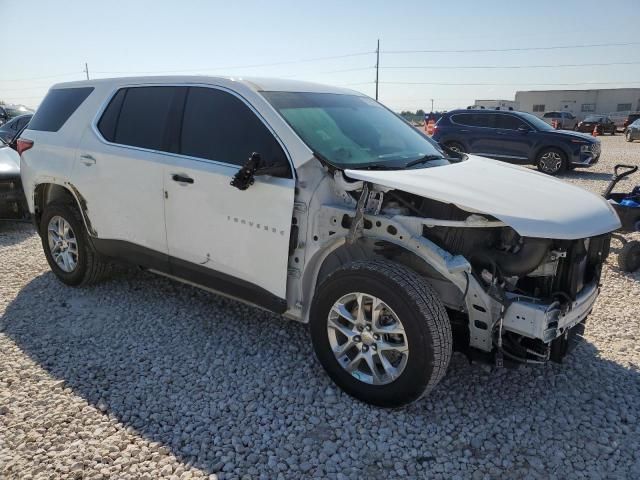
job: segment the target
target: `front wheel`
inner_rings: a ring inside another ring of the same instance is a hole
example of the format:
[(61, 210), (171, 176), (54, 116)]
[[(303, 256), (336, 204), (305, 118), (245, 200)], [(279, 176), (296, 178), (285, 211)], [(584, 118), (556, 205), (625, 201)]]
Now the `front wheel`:
[(46, 258), (53, 273), (64, 283), (71, 286), (88, 285), (96, 282), (104, 276), (108, 269), (109, 263), (95, 251), (88, 238), (81, 215), (73, 205), (62, 203), (53, 203), (46, 206), (41, 219), (40, 228), (42, 243)]
[(625, 138), (627, 142), (632, 142), (633, 140), (631, 134), (631, 133), (628, 129), (625, 134)]
[(565, 155), (562, 151), (554, 148), (548, 148), (542, 150), (538, 155), (536, 162), (537, 169), (550, 175), (556, 175), (563, 172), (567, 167), (567, 163)]
[(334, 382), (347, 393), (365, 402), (384, 407), (396, 407), (413, 402), (432, 389), (445, 374), (452, 352), (452, 340), (451, 325), (443, 305), (430, 285), (415, 272), (399, 264), (383, 260), (354, 262), (344, 266), (328, 276), (318, 288), (313, 302), (310, 323), (311, 338), (318, 359)]

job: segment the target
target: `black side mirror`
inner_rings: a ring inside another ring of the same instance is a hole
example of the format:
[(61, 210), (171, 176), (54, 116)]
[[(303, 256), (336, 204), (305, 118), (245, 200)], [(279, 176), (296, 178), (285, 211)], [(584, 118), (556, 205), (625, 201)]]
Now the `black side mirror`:
[(267, 175), (276, 176), (286, 176), (289, 172), (288, 165), (284, 164), (264, 165), (263, 167), (261, 157), (259, 153), (253, 152), (245, 164), (234, 176), (230, 184), (240, 190), (245, 190), (255, 182), (255, 176)]

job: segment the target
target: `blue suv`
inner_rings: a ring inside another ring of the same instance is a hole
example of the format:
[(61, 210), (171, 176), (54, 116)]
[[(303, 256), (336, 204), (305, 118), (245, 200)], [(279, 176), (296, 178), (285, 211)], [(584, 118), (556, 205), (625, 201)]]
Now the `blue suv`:
[(552, 175), (578, 167), (589, 167), (598, 161), (601, 149), (599, 140), (587, 134), (556, 130), (541, 119), (528, 113), (512, 111), (478, 110), (467, 109), (448, 112), (442, 116), (436, 124), (434, 133), (432, 138), (440, 144), (454, 151), (473, 154), (514, 163), (536, 165), (540, 171)]

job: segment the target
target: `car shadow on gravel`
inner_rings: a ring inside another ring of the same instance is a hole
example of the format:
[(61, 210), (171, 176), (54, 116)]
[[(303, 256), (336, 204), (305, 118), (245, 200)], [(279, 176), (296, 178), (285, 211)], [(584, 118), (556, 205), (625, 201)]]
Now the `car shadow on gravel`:
[(266, 473), (268, 477), (332, 476), (337, 471), (351, 478), (425, 477), (454, 470), (467, 479), (477, 470), (492, 476), (520, 478), (529, 472), (563, 478), (586, 465), (580, 459), (586, 448), (605, 476), (611, 467), (609, 460), (631, 467), (639, 446), (640, 378), (639, 365), (626, 366), (604, 359), (594, 345), (584, 341), (562, 365), (530, 366), (497, 370), (469, 364), (463, 356), (455, 354), (446, 377), (430, 395), (407, 408), (396, 410), (378, 409), (356, 401), (335, 388), (314, 359), (305, 325), (285, 321), (269, 313), (149, 274), (126, 272), (103, 284), (83, 290), (62, 286), (49, 271), (29, 282), (0, 316), (0, 330), (53, 377), (64, 381), (64, 387), (96, 407), (96, 415), (107, 415), (151, 441), (159, 442), (181, 461), (220, 477), (239, 478), (241, 473)]
[(33, 225), (30, 221), (22, 221), (4, 220), (0, 219), (0, 247), (8, 246), (20, 243), (35, 234), (37, 233)]

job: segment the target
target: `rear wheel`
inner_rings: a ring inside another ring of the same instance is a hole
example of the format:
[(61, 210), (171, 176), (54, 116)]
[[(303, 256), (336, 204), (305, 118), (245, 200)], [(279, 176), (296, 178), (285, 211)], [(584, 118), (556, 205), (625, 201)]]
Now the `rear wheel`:
[(552, 175), (556, 175), (564, 171), (567, 167), (566, 155), (561, 150), (554, 148), (547, 148), (540, 151), (536, 160), (536, 167), (542, 172)]
[(65, 203), (51, 203), (45, 207), (41, 220), (40, 228), (42, 243), (46, 258), (54, 274), (64, 283), (71, 286), (87, 285), (99, 281), (106, 273), (110, 264), (95, 251), (88, 238), (81, 215), (73, 205)]
[(628, 129), (625, 134), (625, 138), (627, 142), (631, 142), (633, 141), (631, 133)]
[(332, 273), (318, 288), (311, 311), (310, 328), (314, 349), (319, 360), (334, 382), (347, 393), (365, 402), (384, 407), (397, 407), (414, 401), (434, 387), (445, 374), (452, 352), (451, 326), (445, 309), (432, 287), (413, 271), (399, 264), (381, 260), (353, 262)]
[(640, 268), (640, 241), (630, 241), (625, 244), (618, 255), (618, 262), (620, 269), (626, 272), (634, 272)]
[(445, 143), (445, 146), (451, 150), (458, 153), (466, 153), (464, 146), (460, 143), (458, 142), (453, 141)]

